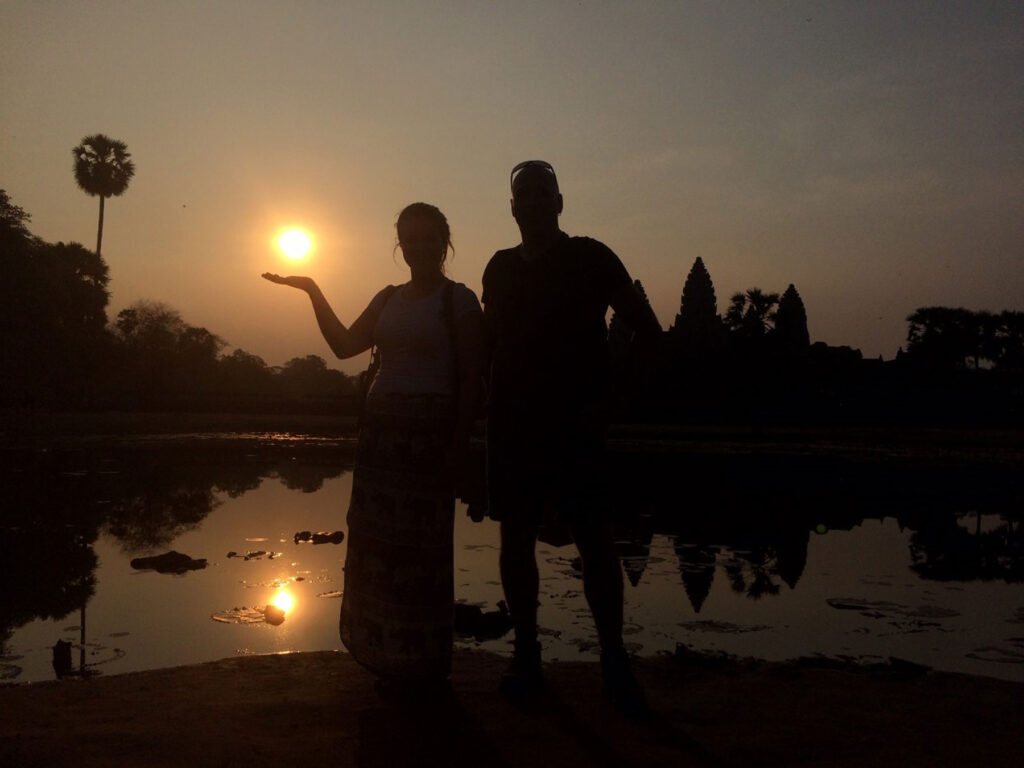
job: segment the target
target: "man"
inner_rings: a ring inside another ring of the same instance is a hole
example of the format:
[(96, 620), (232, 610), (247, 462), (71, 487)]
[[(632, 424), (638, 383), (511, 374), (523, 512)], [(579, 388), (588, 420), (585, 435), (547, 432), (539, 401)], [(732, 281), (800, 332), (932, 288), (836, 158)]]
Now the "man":
[(605, 688), (619, 708), (629, 713), (646, 710), (643, 692), (633, 676), (622, 641), (623, 581), (602, 488), (608, 383), (607, 312), (609, 306), (632, 327), (640, 341), (655, 339), (662, 329), (649, 305), (637, 292), (625, 267), (611, 250), (595, 239), (567, 236), (558, 225), (563, 203), (554, 169), (545, 161), (527, 161), (512, 168), (511, 179), (511, 212), (521, 231), (521, 245), (494, 253), (483, 275), (484, 313), (491, 349), (488, 419), (488, 474), (490, 514), (501, 523), (500, 572), (515, 631), (513, 659), (501, 682), (501, 692), (512, 700), (525, 700), (543, 686), (540, 646), (537, 640), (538, 575), (535, 551), (538, 533), (548, 511), (554, 510), (571, 532), (583, 563), (584, 592), (597, 627)]

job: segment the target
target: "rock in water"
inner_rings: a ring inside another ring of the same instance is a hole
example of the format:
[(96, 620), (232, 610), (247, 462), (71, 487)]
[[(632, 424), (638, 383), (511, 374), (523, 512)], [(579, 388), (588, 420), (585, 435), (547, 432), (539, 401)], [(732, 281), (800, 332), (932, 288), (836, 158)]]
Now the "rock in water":
[(266, 606), (264, 610), (264, 619), (266, 623), (277, 626), (283, 623), (285, 619), (285, 611), (279, 607), (271, 604)]
[(184, 554), (174, 551), (170, 551), (161, 555), (131, 559), (130, 566), (135, 569), (151, 569), (161, 573), (182, 574), (188, 571), (203, 569), (207, 566), (207, 559), (194, 559)]

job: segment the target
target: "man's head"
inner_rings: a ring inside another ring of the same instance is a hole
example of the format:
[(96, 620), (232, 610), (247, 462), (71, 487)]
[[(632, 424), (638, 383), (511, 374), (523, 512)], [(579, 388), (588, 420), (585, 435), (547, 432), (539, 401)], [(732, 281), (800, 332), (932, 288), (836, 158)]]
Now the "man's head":
[(558, 217), (562, 211), (563, 203), (554, 169), (548, 162), (537, 160), (521, 162), (513, 168), (510, 177), (512, 197), (511, 202), (512, 214), (524, 234), (547, 229), (558, 230)]

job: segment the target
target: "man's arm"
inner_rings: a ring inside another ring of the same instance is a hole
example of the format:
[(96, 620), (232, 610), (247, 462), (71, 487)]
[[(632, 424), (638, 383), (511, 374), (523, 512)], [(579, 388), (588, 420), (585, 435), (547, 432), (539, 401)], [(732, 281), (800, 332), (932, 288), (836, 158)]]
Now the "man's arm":
[(639, 340), (652, 340), (662, 334), (662, 327), (650, 305), (637, 290), (627, 275), (625, 280), (619, 280), (615, 283), (612, 294), (610, 304), (615, 313), (633, 330)]
[(483, 334), (481, 368), (489, 386), (492, 359), (496, 340), (496, 314), (493, 291), (494, 275), (499, 269), (496, 265), (500, 258), (500, 251), (492, 256), (485, 268), (482, 278), (482, 291), (480, 299), (483, 312)]

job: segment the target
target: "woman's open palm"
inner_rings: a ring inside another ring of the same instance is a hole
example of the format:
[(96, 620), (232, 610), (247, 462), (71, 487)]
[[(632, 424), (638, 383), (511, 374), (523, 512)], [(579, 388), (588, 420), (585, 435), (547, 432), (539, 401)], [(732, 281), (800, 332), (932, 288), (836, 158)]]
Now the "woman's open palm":
[(311, 278), (303, 276), (281, 276), (274, 273), (262, 273), (263, 278), (273, 283), (284, 285), (308, 292), (315, 284)]

